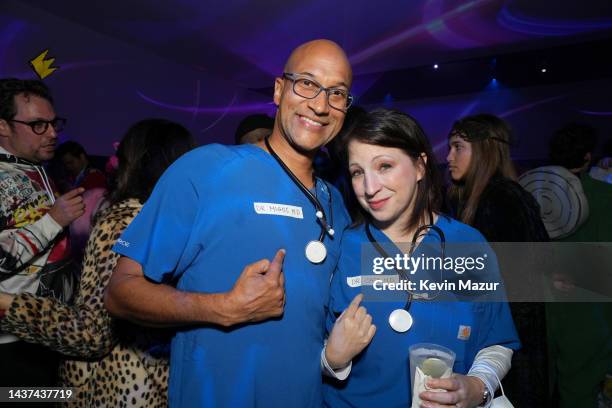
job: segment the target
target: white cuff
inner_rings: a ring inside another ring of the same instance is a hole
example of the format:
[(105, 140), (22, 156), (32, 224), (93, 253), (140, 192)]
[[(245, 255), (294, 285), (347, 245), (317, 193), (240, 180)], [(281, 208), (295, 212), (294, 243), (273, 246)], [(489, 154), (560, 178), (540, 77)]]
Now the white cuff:
[(43, 234), (44, 238), (50, 241), (54, 239), (63, 229), (63, 227), (57, 223), (49, 213), (46, 213), (40, 220), (35, 223), (39, 231)]
[(490, 395), (489, 400), (485, 402), (484, 407), (489, 407), (493, 401), (493, 397), (501, 381), (510, 369), (513, 350), (499, 345), (495, 345), (483, 349), (478, 352), (470, 369), (467, 375), (476, 377), (482, 380)]
[(320, 359), (321, 365), (321, 369), (324, 375), (335, 378), (342, 381), (347, 379), (351, 371), (352, 367), (352, 360), (346, 367), (339, 369), (335, 370), (331, 368), (326, 358), (325, 354), (326, 346), (324, 346), (322, 350)]

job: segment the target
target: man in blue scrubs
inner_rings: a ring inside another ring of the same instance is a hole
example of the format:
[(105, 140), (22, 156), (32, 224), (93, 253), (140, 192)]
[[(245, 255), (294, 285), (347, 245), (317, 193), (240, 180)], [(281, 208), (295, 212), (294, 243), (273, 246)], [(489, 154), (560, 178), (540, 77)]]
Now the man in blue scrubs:
[[(325, 314), (330, 278), (338, 260), (341, 235), (349, 220), (340, 195), (332, 186), (313, 178), (312, 161), (318, 149), (332, 139), (342, 126), (351, 98), (348, 93), (352, 79), (350, 64), (343, 50), (333, 42), (318, 39), (298, 47), (288, 59), (284, 74), (275, 80), (274, 101), (278, 108), (269, 144), (235, 146), (209, 145), (188, 153), (172, 165), (161, 179), (141, 212), (112, 249), (123, 255), (106, 292), (105, 305), (112, 314), (148, 325), (179, 327), (172, 344), (169, 404), (174, 407), (317, 407), (321, 405), (320, 355), (324, 340)], [(307, 259), (305, 248), (309, 242), (319, 240), (325, 245), (327, 254), (323, 261)], [(325, 218), (320, 217), (307, 190), (321, 205)], [(336, 233), (325, 229), (327, 223)]]

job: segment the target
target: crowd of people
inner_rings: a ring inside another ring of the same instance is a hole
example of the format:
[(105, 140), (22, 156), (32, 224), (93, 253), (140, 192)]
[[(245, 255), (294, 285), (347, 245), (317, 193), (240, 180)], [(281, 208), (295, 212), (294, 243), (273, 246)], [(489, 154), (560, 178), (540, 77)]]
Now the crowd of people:
[[(56, 116), (50, 91), (41, 81), (0, 79), (0, 348), (0, 386), (63, 386), (76, 390), (67, 406), (150, 407), (475, 407), (499, 404), (500, 382), (508, 399), (517, 407), (595, 407), (604, 380), (612, 371), (612, 315), (608, 304), (558, 304), (476, 301), (452, 293), (441, 301), (408, 288), (383, 299), (368, 296), (375, 284), (367, 277), (375, 260), (440, 247), (443, 259), (457, 254), (454, 245), (468, 245), (476, 252), (490, 254), (487, 273), (501, 283), (513, 272), (497, 261), (489, 242), (550, 242), (537, 200), (520, 186), (509, 152), (513, 141), (510, 126), (496, 115), (482, 114), (459, 118), (448, 131), (448, 183), (446, 187), (427, 135), (413, 116), (395, 110), (378, 109), (368, 112), (352, 104), (352, 70), (344, 50), (329, 40), (314, 40), (294, 49), (274, 84), (275, 118), (260, 114), (245, 118), (236, 131), (234, 146), (215, 144), (197, 147), (194, 138), (182, 125), (163, 119), (140, 120), (128, 129), (117, 147), (117, 167), (108, 178), (92, 165), (83, 147), (72, 141), (55, 148), (66, 119)], [(583, 127), (558, 132), (551, 143), (551, 159), (583, 178), (592, 207), (588, 225), (601, 233), (595, 237), (583, 228), (579, 240), (611, 241), (612, 228), (596, 227), (611, 220), (604, 203), (612, 189), (604, 180), (587, 178), (595, 143), (580, 149), (567, 146), (586, 138)], [(413, 393), (409, 347), (422, 343), (438, 343), (456, 355), (451, 376), (427, 376), (424, 389)], [(62, 162), (67, 176), (60, 193), (42, 165), (55, 157)], [(572, 337), (560, 320), (569, 314), (582, 321), (588, 340)], [(393, 267), (388, 277), (410, 282), (418, 276)], [(573, 349), (597, 348), (577, 356)], [(580, 150), (578, 159), (567, 156)]]

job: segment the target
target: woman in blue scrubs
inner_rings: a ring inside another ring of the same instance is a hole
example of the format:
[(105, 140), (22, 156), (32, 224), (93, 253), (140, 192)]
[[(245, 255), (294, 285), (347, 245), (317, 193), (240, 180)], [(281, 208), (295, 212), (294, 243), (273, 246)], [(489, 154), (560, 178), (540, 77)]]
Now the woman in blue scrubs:
[[(454, 351), (456, 355), (452, 378), (428, 380), (427, 386), (448, 392), (425, 391), (420, 394), (422, 407), (472, 407), (489, 405), (499, 381), (509, 371), (512, 352), (520, 346), (506, 302), (435, 301), (436, 292), (416, 296), (415, 291), (394, 290), (391, 295), (372, 294), (382, 285), (373, 281), (388, 275), (378, 275), (383, 264), (375, 259), (406, 254), (404, 242), (418, 248), (447, 248), (446, 256), (442, 251), (442, 259), (452, 259), (458, 250), (448, 250), (455, 242), (480, 248), (480, 253), (489, 253), (492, 269), (496, 269), (495, 258), (482, 235), (477, 230), (440, 214), (441, 190), (431, 147), (422, 129), (414, 119), (401, 112), (381, 109), (372, 112), (359, 121), (342, 142), (346, 152), (352, 186), (361, 210), (351, 228), (345, 232), (339, 262), (332, 281), (327, 325), (329, 330), (338, 316), (358, 293), (365, 292), (364, 302), (378, 330), (371, 344), (354, 359), (351, 374), (346, 381), (328, 381), (325, 387), (325, 405), (331, 407), (409, 407), (413, 402), (410, 378), (409, 346), (424, 342), (439, 344)], [(393, 268), (390, 273), (414, 281), (427, 276), (427, 272), (419, 270), (407, 275)], [(446, 275), (436, 282), (457, 281), (456, 269), (443, 271)]]

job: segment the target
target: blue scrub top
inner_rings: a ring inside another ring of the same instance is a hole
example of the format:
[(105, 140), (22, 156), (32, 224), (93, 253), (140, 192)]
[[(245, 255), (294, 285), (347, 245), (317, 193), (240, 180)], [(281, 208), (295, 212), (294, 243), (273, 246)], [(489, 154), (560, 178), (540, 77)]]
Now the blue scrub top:
[[(439, 344), (451, 349), (457, 354), (453, 369), (454, 373), (467, 374), (478, 351), (491, 345), (500, 345), (517, 350), (520, 345), (508, 305), (504, 302), (427, 301), (414, 300), (410, 309), (413, 320), (413, 326), (405, 333), (395, 332), (388, 323), (390, 313), (405, 306), (407, 298), (407, 293), (385, 301), (373, 300), (363, 302), (378, 329), (370, 345), (353, 360), (353, 368), (347, 380), (342, 382), (328, 380), (324, 386), (324, 402), (327, 407), (410, 407), (412, 399), (410, 380), (409, 346), (424, 342)], [(363, 225), (356, 228), (345, 231), (340, 260), (332, 281), (327, 327), (330, 331), (337, 315), (343, 311), (354, 297), (363, 291), (367, 294), (369, 289), (347, 284), (361, 274), (372, 273), (372, 256), (381, 256), (372, 250)], [(439, 216), (436, 224), (443, 232), (447, 243), (459, 242), (482, 243), (483, 251), (491, 254), (496, 267), (495, 258), (484, 238), (477, 230), (450, 218)], [(421, 244), (435, 248), (440, 244), (438, 235), (431, 228)], [(386, 235), (371, 225), (370, 229), (377, 242), (385, 244), (392, 243)], [(465, 338), (465, 326), (470, 328), (469, 338)]]
[(325, 313), (328, 300), (330, 279), (338, 260), (341, 236), (349, 221), (341, 196), (335, 189), (318, 180), (317, 195), (326, 211), (328, 222), (332, 220), (329, 198), (332, 194), (334, 237), (324, 236), (328, 254), (323, 264), (314, 265), (305, 258), (304, 249), (309, 241), (318, 239), (321, 230), (312, 204), (268, 153), (253, 145), (237, 146), (208, 145), (189, 152), (174, 163), (162, 177), (140, 213), (123, 234), (113, 250), (140, 263), (147, 277), (157, 282), (176, 282), (179, 290), (214, 293), (230, 291), (246, 265), (264, 258), (272, 259), (278, 249), (286, 248), (284, 264), (286, 303), (283, 318), (228, 328), (204, 325), (179, 330), (172, 342), (170, 369), (169, 404), (174, 407), (320, 407), (322, 402), (320, 357), (325, 331)]

